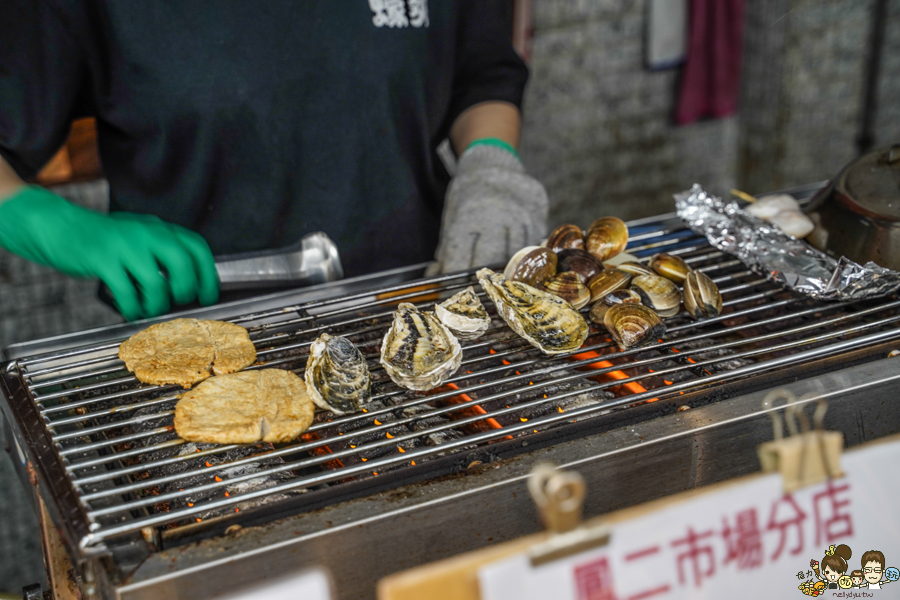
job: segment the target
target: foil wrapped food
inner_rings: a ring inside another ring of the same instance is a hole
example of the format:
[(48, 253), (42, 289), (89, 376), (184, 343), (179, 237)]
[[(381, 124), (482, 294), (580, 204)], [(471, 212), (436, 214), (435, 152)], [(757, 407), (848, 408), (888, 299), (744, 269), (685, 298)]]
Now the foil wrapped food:
[(690, 190), (675, 195), (677, 214), (694, 231), (707, 237), (711, 245), (738, 258), (751, 269), (772, 281), (813, 298), (825, 300), (846, 301), (880, 297), (900, 290), (900, 273), (880, 266), (872, 262), (860, 265), (844, 257), (836, 259), (812, 247), (804, 241), (787, 235), (775, 225), (756, 217), (741, 209), (737, 202), (728, 202), (708, 193), (696, 183)]

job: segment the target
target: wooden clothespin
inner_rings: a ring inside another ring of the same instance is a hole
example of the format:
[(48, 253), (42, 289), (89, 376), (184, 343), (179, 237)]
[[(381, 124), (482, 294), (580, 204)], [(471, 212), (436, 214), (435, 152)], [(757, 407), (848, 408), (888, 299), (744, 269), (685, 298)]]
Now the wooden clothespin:
[(545, 541), (534, 546), (528, 554), (533, 567), (543, 564), (608, 543), (609, 533), (605, 526), (583, 526), (581, 522), (583, 502), (586, 492), (584, 481), (579, 473), (571, 471), (560, 471), (552, 464), (542, 463), (535, 466), (528, 481), (528, 488), (539, 510), (543, 522), (552, 535)]
[[(814, 428), (810, 427), (809, 420), (803, 410), (803, 406), (789, 390), (779, 388), (769, 393), (761, 404), (770, 414), (773, 421), (774, 439), (759, 446), (758, 453), (763, 472), (779, 471), (782, 476), (784, 492), (789, 493), (804, 487), (816, 484), (829, 478), (837, 478), (843, 475), (840, 464), (843, 442), (843, 433), (823, 430), (824, 415), (827, 410), (827, 403), (823, 398), (818, 399), (813, 419)], [(780, 399), (785, 400), (784, 421), (787, 425), (790, 435), (785, 438), (781, 416), (773, 404)]]

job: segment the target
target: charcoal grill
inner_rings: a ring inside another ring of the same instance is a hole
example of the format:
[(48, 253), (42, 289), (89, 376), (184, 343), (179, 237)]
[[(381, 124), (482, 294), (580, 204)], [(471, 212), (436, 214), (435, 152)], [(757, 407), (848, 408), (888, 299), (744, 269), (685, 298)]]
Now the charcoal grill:
[(900, 430), (900, 417), (889, 401), (900, 378), (900, 362), (885, 357), (900, 341), (900, 300), (894, 297), (847, 303), (816, 302), (781, 289), (710, 246), (671, 215), (631, 222), (628, 251), (643, 259), (661, 250), (678, 255), (713, 279), (723, 292), (725, 311), (720, 317), (696, 322), (684, 312), (667, 320), (667, 334), (654, 345), (621, 351), (596, 326), (580, 351), (548, 358), (519, 338), (495, 315), (488, 333), (464, 346), (463, 366), (441, 389), (425, 394), (397, 388), (378, 365), (378, 348), (397, 302), (410, 301), (424, 308), (471, 284), (483, 296), (472, 272), (425, 278), (423, 265), (184, 314), (225, 319), (247, 327), (259, 353), (256, 368), (279, 367), (302, 373), (310, 343), (323, 331), (351, 337), (369, 359), (375, 395), (366, 412), (338, 417), (321, 411), (307, 434), (290, 444), (209, 445), (185, 443), (173, 431), (172, 416), (181, 388), (139, 384), (116, 357), (119, 342), (148, 324), (119, 326), (8, 347), (2, 377), (6, 415), (24, 480), (35, 487), (90, 598), (205, 597), (293, 569), (322, 564), (334, 574), (340, 597), (372, 597), (378, 576), (537, 530), (539, 526), (524, 496), (523, 476), (537, 459), (579, 467), (592, 490), (587, 512), (599, 513), (757, 469), (753, 448), (769, 434), (759, 400), (764, 390), (780, 384), (831, 398), (829, 424), (854, 444)]

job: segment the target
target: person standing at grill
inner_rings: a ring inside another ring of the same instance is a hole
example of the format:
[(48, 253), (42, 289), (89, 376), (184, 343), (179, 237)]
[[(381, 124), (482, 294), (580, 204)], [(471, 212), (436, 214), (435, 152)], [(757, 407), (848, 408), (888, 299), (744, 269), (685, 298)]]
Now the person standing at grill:
[[(436, 255), (439, 270), (448, 272), (505, 260), (522, 246), (537, 242), (545, 232), (547, 200), (543, 186), (526, 174), (516, 152), (527, 69), (510, 45), (509, 0), (346, 0), (275, 1), (261, 4), (232, 0), (133, 3), (104, 0), (7, 0), (0, 11), (0, 245), (16, 254), (75, 276), (98, 277), (110, 287), (119, 309), (127, 319), (163, 314), (173, 303), (214, 303), (219, 295), (213, 255), (281, 247), (312, 231), (323, 230), (337, 243), (348, 276), (424, 261)], [(75, 206), (44, 189), (23, 184), (58, 150), (74, 117), (96, 116), (100, 155), (110, 187), (110, 215), (101, 215)], [(438, 157), (435, 148), (447, 137), (460, 158), (452, 182)]]

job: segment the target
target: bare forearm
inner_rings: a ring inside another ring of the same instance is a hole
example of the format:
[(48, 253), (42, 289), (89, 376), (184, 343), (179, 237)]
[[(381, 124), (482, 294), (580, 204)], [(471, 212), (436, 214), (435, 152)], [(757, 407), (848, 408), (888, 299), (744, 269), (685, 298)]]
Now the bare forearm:
[(10, 197), (18, 191), (24, 184), (9, 164), (0, 156), (0, 202), (2, 202)]
[(500, 139), (516, 148), (518, 147), (521, 125), (521, 117), (519, 109), (515, 106), (505, 102), (494, 101), (477, 104), (469, 108), (458, 117), (451, 128), (450, 139), (454, 149), (459, 156), (473, 141), (484, 138), (496, 138)]

